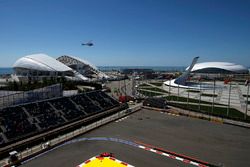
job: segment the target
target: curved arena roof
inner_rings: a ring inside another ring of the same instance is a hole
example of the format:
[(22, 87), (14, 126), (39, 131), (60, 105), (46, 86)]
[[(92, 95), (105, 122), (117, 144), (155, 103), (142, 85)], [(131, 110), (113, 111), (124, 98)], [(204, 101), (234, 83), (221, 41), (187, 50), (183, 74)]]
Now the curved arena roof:
[(89, 66), (89, 67), (94, 69), (97, 70), (98, 70), (96, 66), (87, 61), (77, 57), (66, 55), (65, 55), (58, 57), (57, 60), (67, 65), (67, 66), (75, 64), (83, 64)]
[(74, 65), (81, 64), (88, 68), (88, 70), (98, 75), (98, 77), (103, 78), (103, 77), (105, 78), (109, 78), (109, 76), (108, 76), (104, 73), (99, 70), (98, 69), (96, 66), (87, 61), (77, 57), (65, 55), (63, 56), (61, 56), (57, 58), (57, 60), (63, 63), (68, 66)]
[[(203, 63), (199, 63), (195, 64), (191, 71), (192, 72), (209, 73), (247, 73), (249, 72), (248, 69), (241, 65), (236, 64), (227, 62), (205, 62)], [(186, 68), (186, 69), (187, 70), (189, 67)]]
[(28, 55), (19, 59), (14, 63), (13, 68), (21, 68), (34, 70), (39, 71), (58, 71), (60, 72), (71, 71), (73, 70), (64, 64), (49, 56), (45, 54), (31, 54), (33, 55)]

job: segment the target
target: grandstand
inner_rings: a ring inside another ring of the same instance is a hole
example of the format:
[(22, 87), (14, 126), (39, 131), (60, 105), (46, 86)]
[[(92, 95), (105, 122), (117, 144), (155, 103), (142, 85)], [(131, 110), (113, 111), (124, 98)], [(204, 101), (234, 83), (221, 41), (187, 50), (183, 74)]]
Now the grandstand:
[(102, 91), (94, 91), (80, 94), (69, 97), (63, 97), (55, 98), (48, 100), (39, 101), (6, 108), (0, 110), (0, 145), (3, 146), (19, 141), (22, 139), (27, 139), (27, 138), (68, 124), (91, 116), (111, 109), (120, 106), (119, 102), (110, 97)]

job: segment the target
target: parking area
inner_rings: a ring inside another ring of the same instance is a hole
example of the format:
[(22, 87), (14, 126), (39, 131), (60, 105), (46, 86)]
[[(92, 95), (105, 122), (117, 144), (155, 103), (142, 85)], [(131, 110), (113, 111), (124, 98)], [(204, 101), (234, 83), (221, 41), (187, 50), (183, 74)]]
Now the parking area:
[[(86, 138), (101, 137), (122, 139), (127, 141), (144, 143), (159, 147), (169, 151), (188, 156), (217, 165), (232, 166), (250, 166), (250, 163), (248, 159), (250, 151), (250, 133), (249, 129), (223, 124), (210, 122), (203, 120), (181, 116), (175, 116), (146, 109), (143, 109), (123, 119), (118, 120), (96, 129), (79, 137), (78, 139)], [(79, 142), (72, 143), (51, 151), (23, 165), (24, 166), (76, 166), (88, 159), (103, 152), (112, 152), (117, 159), (128, 163), (134, 166), (141, 166), (145, 167), (156, 166), (187, 166), (187, 164), (180, 161), (129, 145), (123, 143), (101, 140), (79, 140)]]

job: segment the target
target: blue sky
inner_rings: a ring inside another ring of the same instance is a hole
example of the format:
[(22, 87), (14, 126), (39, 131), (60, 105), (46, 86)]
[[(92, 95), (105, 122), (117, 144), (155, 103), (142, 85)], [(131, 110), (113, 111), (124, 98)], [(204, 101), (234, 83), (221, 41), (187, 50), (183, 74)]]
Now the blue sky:
[[(26, 55), (36, 53), (45, 53), (55, 58), (64, 54), (76, 56), (87, 60), (97, 65), (113, 65), (170, 66), (184, 66), (188, 65), (193, 57), (200, 56), (199, 62), (210, 61), (227, 61), (250, 66), (250, 1), (246, 0), (136, 0), (22, 0), (0, 0), (0, 67), (10, 67), (19, 58)], [(81, 46), (81, 42), (87, 41), (92, 39), (95, 45), (92, 47), (87, 47)]]

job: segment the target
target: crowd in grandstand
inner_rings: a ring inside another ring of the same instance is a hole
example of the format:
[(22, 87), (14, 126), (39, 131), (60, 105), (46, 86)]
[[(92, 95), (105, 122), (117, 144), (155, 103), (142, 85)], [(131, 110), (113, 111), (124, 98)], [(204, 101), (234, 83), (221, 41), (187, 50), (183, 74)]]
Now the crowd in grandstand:
[(93, 91), (87, 93), (79, 94), (74, 96), (57, 98), (43, 101), (30, 103), (12, 107), (5, 108), (0, 110), (0, 144), (7, 143), (7, 142), (26, 137), (53, 128), (58, 127), (67, 123), (83, 118), (87, 117), (93, 114), (98, 113), (119, 105), (118, 102), (101, 91)]

